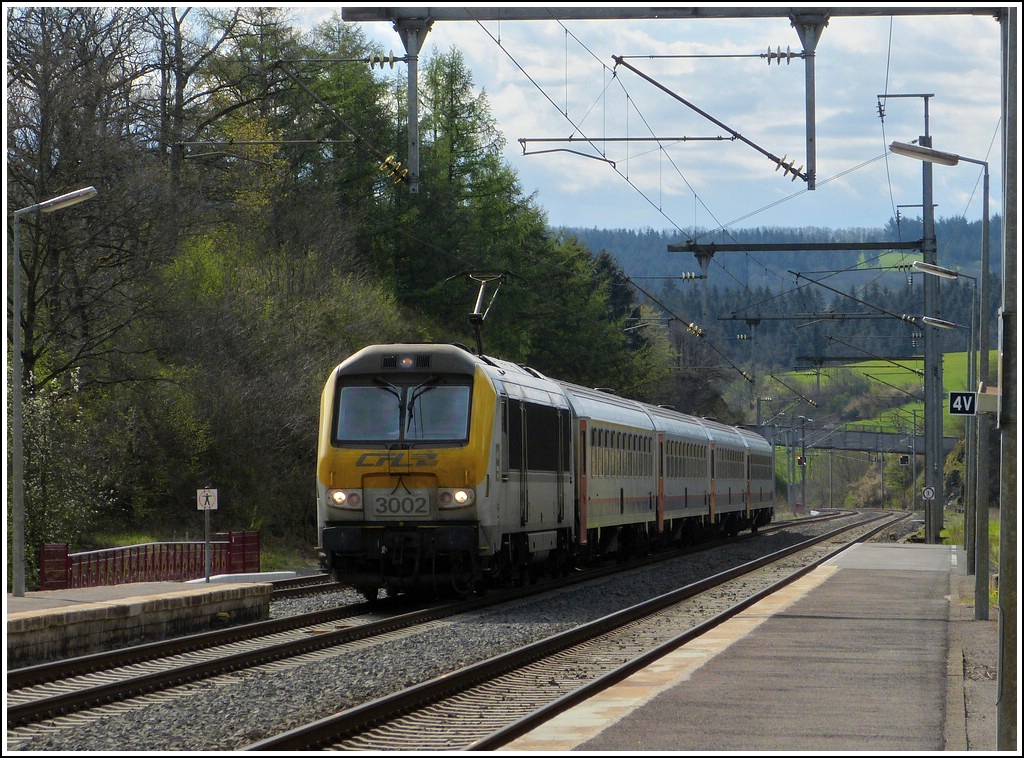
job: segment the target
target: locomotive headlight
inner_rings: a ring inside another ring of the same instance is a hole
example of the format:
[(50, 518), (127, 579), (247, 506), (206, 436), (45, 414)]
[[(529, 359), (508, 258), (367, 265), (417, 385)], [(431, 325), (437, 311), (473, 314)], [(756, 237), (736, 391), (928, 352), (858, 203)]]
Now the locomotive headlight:
[(361, 491), (357, 490), (350, 490), (333, 489), (326, 491), (330, 504), (337, 508), (354, 509), (360, 509), (362, 505)]
[(454, 489), (443, 489), (438, 491), (438, 502), (440, 508), (451, 509), (466, 507), (472, 505), (475, 499), (475, 495), (473, 489), (463, 488), (456, 488)]

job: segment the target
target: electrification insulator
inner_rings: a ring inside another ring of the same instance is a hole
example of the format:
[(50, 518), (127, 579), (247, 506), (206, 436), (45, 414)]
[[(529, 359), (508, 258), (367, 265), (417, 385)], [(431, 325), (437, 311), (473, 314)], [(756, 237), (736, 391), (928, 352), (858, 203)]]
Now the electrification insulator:
[(781, 47), (778, 47), (774, 53), (769, 46), (767, 50), (767, 62), (770, 67), (773, 59), (777, 60), (781, 64), (781, 60), (785, 58), (788, 66), (790, 63), (792, 58), (799, 54), (792, 52), (788, 45), (785, 53), (781, 52)]
[(791, 181), (794, 181), (803, 172), (803, 165), (798, 169), (794, 170), (795, 159), (791, 160), (787, 163), (786, 160), (789, 156), (785, 154), (782, 159), (777, 161), (776, 171), (782, 168), (785, 175), (792, 174)]
[(749, 335), (745, 334), (736, 334), (736, 339), (740, 341), (748, 340), (750, 339)]
[(380, 165), (380, 170), (392, 178), (396, 184), (406, 179), (408, 175), (408, 169), (402, 167), (401, 162), (397, 161), (394, 155), (388, 155)]
[(704, 330), (694, 323), (689, 323), (686, 328), (689, 332), (694, 335), (698, 337), (704, 337), (705, 334)]
[(385, 56), (383, 52), (369, 56), (368, 62), (371, 68), (379, 64), (382, 70), (387, 62), (391, 68), (394, 69), (395, 57), (393, 51), (389, 51), (389, 55)]
[(682, 280), (695, 280), (704, 277), (701, 275), (697, 274), (693, 272), (682, 272), (679, 277)]
[(883, 103), (880, 98), (877, 103), (877, 110), (879, 115), (880, 121), (884, 122), (885, 112)]

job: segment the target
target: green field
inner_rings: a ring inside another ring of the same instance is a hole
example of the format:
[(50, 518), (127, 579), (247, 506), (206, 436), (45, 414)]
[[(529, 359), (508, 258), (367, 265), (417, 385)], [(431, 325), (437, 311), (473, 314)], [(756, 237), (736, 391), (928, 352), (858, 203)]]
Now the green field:
[[(913, 372), (922, 368), (922, 361), (902, 361), (869, 360), (860, 363), (848, 364), (844, 368), (852, 369), (863, 375), (871, 375), (873, 371), (885, 374), (885, 384), (877, 381), (871, 385), (873, 393), (891, 395), (896, 387), (918, 394), (923, 392), (923, 378)], [(923, 402), (915, 400), (908, 395), (906, 403), (887, 410), (879, 416), (849, 423), (850, 427), (864, 426), (874, 431), (897, 431), (896, 417), (911, 418), (916, 410), (918, 423), (923, 425), (924, 414)], [(967, 378), (969, 354), (965, 352), (943, 354), (943, 395), (945, 399), (951, 391), (975, 391), (977, 387), (969, 387)], [(828, 386), (832, 379), (823, 371), (820, 378), (802, 371), (783, 374), (784, 380), (799, 390), (813, 396), (817, 394), (820, 380), (820, 394), (826, 397), (830, 394)], [(945, 436), (955, 436), (962, 433), (963, 417), (948, 414), (944, 405), (943, 414)], [(989, 369), (990, 385), (997, 381), (998, 371), (998, 351), (989, 351)]]

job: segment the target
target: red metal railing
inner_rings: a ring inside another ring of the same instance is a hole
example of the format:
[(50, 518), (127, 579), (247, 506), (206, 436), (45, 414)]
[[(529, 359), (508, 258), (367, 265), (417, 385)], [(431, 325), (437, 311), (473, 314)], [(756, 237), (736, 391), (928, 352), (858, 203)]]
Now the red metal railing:
[[(44, 544), (41, 549), (40, 564), (40, 590), (50, 590), (88, 587), (151, 581), (184, 581), (204, 577), (206, 573), (206, 542), (150, 543), (69, 554), (67, 544)], [(220, 532), (211, 541), (211, 575), (253, 573), (259, 571), (260, 557), (259, 532)]]

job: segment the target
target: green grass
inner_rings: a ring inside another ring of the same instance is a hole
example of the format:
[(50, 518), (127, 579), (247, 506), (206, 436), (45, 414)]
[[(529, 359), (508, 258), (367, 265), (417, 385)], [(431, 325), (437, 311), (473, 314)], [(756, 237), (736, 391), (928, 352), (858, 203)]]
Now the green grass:
[[(940, 535), (943, 544), (963, 546), (964, 542), (964, 514), (948, 513), (944, 515), (943, 528)], [(989, 555), (989, 575), (998, 574), (1000, 538), (998, 511), (990, 510), (988, 525)], [(990, 605), (998, 605), (998, 589), (994, 587), (990, 592)]]
[[(873, 369), (884, 367), (887, 375), (886, 382), (897, 387), (918, 387), (923, 389), (923, 379), (913, 371), (922, 370), (922, 361), (909, 361), (901, 363), (873, 360), (853, 364), (849, 364), (849, 368), (869, 373)], [(977, 387), (967, 387), (969, 353), (965, 352), (943, 353), (943, 397), (951, 391), (975, 391)], [(893, 411), (889, 410), (877, 418), (854, 422), (851, 426), (861, 425), (876, 429), (895, 431)], [(791, 383), (811, 393), (816, 387), (817, 377), (808, 375), (804, 372), (784, 373), (786, 382)], [(947, 414), (944, 407), (942, 416), (945, 436), (959, 436), (963, 430), (963, 417)], [(918, 415), (919, 429), (924, 427), (923, 402), (910, 402), (901, 407), (904, 418), (909, 419), (915, 409)], [(997, 375), (998, 362), (998, 351), (991, 349), (989, 375), (991, 384)], [(823, 395), (827, 395), (830, 377), (823, 373), (820, 378)], [(883, 385), (877, 386), (884, 389)]]
[(319, 568), (319, 561), (315, 549), (311, 547), (305, 548), (266, 546), (261, 544), (260, 563), (262, 571), (306, 571)]
[[(261, 539), (260, 550), (260, 571), (300, 571), (317, 569), (319, 564), (315, 548), (311, 546), (280, 545)], [(142, 532), (98, 533), (89, 536), (88, 544), (73, 545), (69, 548), (72, 553), (109, 548), (163, 542), (189, 542), (204, 541), (205, 535), (201, 529), (187, 534), (159, 535)]]

